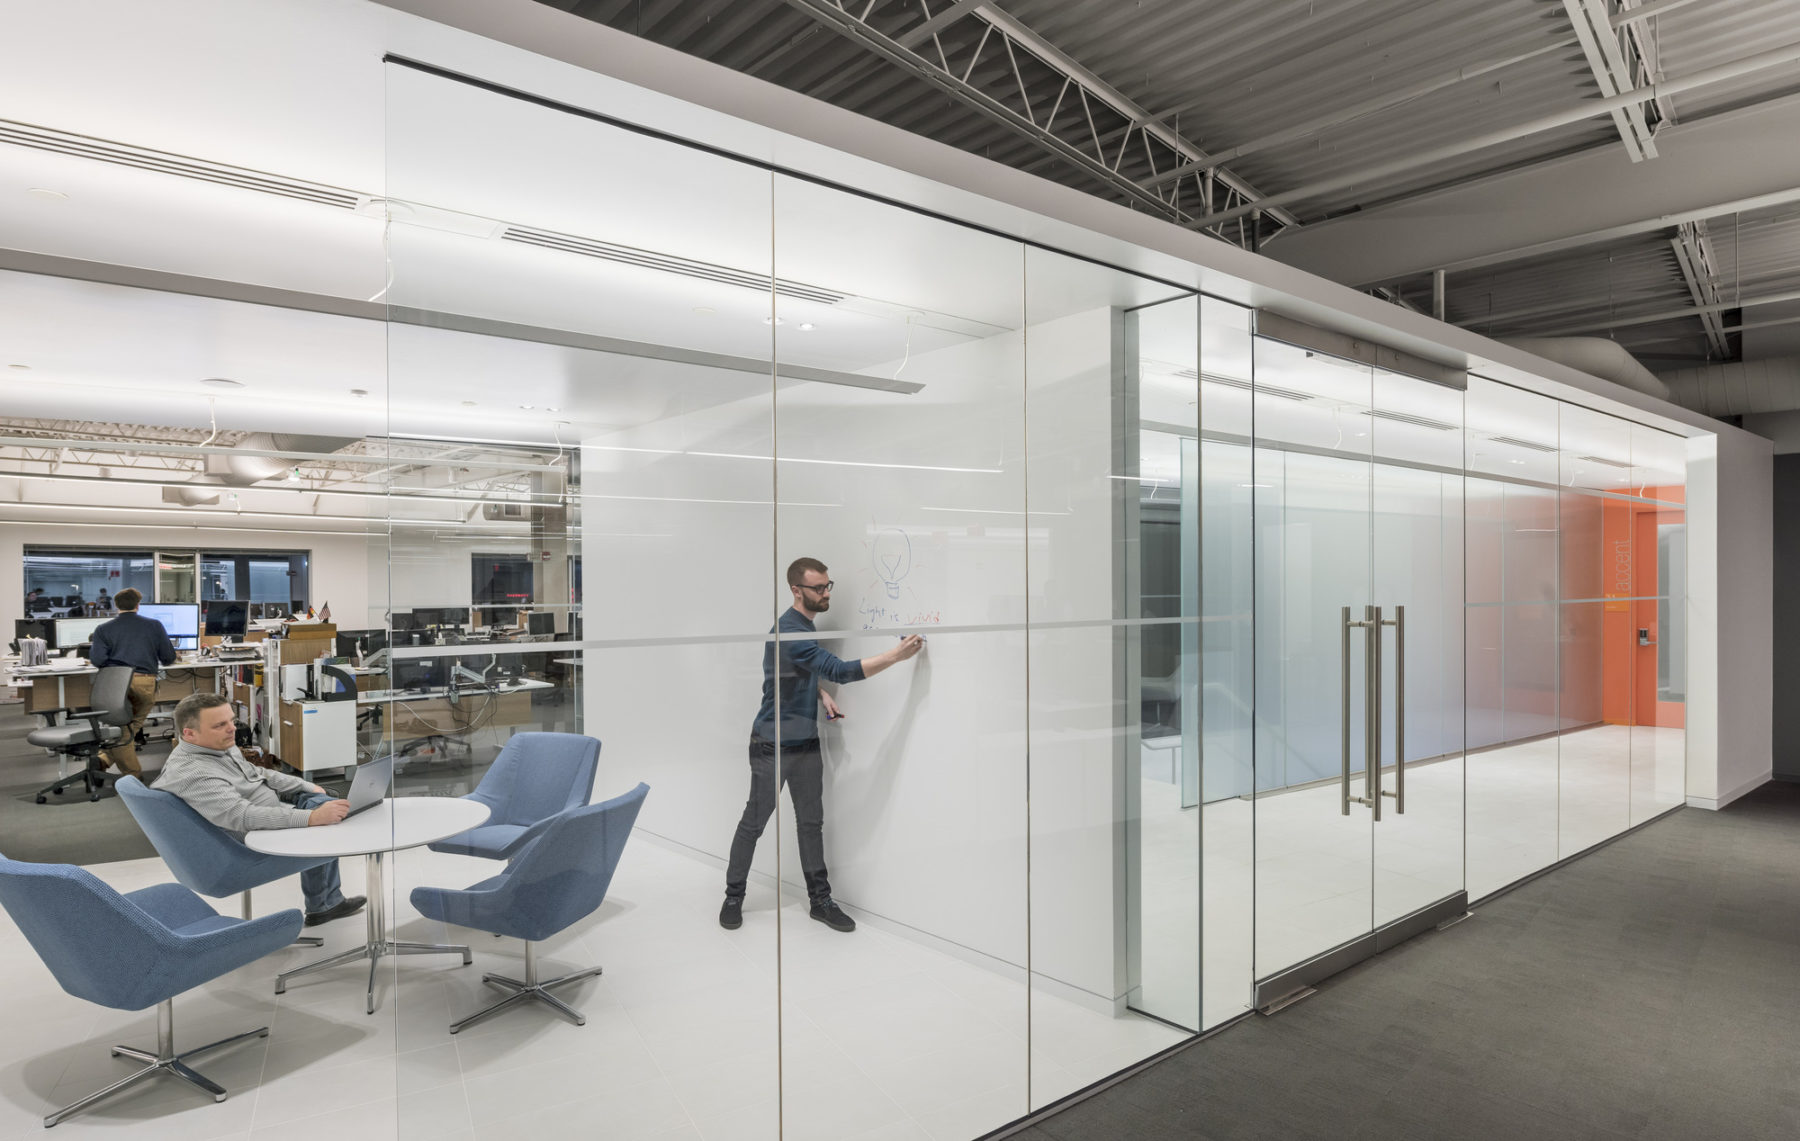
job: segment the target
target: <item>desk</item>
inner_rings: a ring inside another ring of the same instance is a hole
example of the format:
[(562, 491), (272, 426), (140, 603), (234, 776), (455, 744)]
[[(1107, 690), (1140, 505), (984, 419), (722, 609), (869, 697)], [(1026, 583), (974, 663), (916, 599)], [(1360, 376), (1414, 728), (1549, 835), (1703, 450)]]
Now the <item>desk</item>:
[[(75, 669), (49, 669), (37, 667), (14, 671), (15, 684), (27, 689), (25, 700), (27, 712), (36, 713), (55, 709), (80, 708), (88, 706), (91, 696), (91, 680), (99, 672), (94, 666), (88, 665)], [(216, 661), (180, 662), (164, 667), (158, 685), (157, 701), (176, 700), (202, 690), (201, 672), (210, 672), (213, 678), (212, 689), (217, 689), (217, 671), (228, 666)]]
[(363, 946), (278, 975), (276, 993), (284, 993), (289, 978), (366, 958), (370, 964), (365, 1012), (375, 1013), (375, 983), (381, 955), (460, 953), (466, 966), (472, 961), (470, 947), (395, 941), (387, 937), (384, 861), (388, 852), (419, 846), (450, 837), (485, 823), (491, 813), (487, 806), (473, 800), (433, 797), (391, 797), (375, 807), (335, 825), (251, 831), (245, 835), (245, 844), (254, 850), (274, 855), (312, 857), (364, 855), (367, 869), (366, 941)]
[(418, 693), (389, 690), (371, 690), (358, 693), (358, 705), (387, 705), (387, 731), (392, 737), (404, 739), (454, 735), (493, 725), (520, 725), (534, 723), (530, 693), (555, 688), (551, 683), (537, 680), (522, 680), (514, 684), (459, 688), (457, 703), (450, 703), (448, 688), (437, 688)]

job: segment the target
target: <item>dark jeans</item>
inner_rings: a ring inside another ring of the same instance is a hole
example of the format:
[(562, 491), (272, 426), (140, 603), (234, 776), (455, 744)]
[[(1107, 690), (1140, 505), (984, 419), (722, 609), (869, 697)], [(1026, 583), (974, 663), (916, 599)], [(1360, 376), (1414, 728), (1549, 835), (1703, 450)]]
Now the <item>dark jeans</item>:
[[(338, 860), (332, 860), (299, 873), (305, 901), (304, 911), (309, 915), (324, 911), (343, 901)], [(294, 802), (295, 806), (311, 810), (335, 798), (325, 794), (302, 794)]]
[(810, 899), (815, 904), (831, 899), (823, 848), (822, 763), (819, 743), (816, 739), (788, 744), (781, 748), (779, 780), (776, 771), (776, 745), (752, 737), (748, 751), (751, 780), (750, 793), (733, 838), (726, 875), (726, 898), (742, 901), (746, 892), (746, 883), (757, 843), (776, 806), (781, 784), (788, 786), (794, 803), (800, 861)]

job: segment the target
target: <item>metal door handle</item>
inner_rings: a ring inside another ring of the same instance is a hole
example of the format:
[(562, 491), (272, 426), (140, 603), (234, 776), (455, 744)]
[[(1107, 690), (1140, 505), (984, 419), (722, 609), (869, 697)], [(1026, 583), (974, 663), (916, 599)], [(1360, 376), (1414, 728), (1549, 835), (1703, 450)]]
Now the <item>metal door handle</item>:
[(1396, 801), (1396, 812), (1403, 815), (1405, 811), (1404, 784), (1405, 760), (1404, 732), (1405, 658), (1404, 606), (1395, 606), (1395, 618), (1387, 623), (1395, 628), (1396, 638), (1395, 660), (1396, 664), (1396, 720), (1395, 727), (1396, 749), (1396, 787), (1392, 793), (1383, 791), (1382, 795), (1392, 795)]
[(1382, 815), (1381, 758), (1382, 662), (1382, 611), (1380, 607), (1366, 606), (1365, 610), (1366, 650), (1365, 781), (1365, 802), (1371, 806), (1374, 822), (1380, 822)]
[[(1365, 605), (1363, 620), (1352, 620), (1349, 606), (1340, 609), (1341, 639), (1341, 706), (1340, 710), (1341, 742), (1340, 805), (1341, 815), (1349, 815), (1351, 803), (1369, 805), (1378, 821), (1381, 811), (1378, 784), (1380, 629), (1379, 609)], [(1350, 703), (1350, 645), (1351, 631), (1358, 628), (1365, 630), (1364, 660), (1365, 670), (1364, 706), (1365, 720), (1365, 796), (1357, 797), (1351, 795)], [(1370, 780), (1371, 763), (1377, 776)]]

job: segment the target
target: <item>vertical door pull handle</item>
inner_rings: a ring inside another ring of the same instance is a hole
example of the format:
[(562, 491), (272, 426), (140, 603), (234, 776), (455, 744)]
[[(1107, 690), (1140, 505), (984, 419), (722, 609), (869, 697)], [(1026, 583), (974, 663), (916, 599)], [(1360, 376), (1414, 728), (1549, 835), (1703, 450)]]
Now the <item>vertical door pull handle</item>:
[(1405, 759), (1404, 729), (1405, 723), (1405, 658), (1404, 605), (1395, 607), (1395, 618), (1386, 624), (1395, 627), (1396, 699), (1396, 713), (1394, 734), (1396, 741), (1396, 784), (1395, 791), (1382, 793), (1394, 797), (1396, 802), (1396, 812), (1403, 815), (1405, 811), (1405, 789), (1404, 785)]
[(1382, 819), (1381, 756), (1382, 667), (1382, 611), (1381, 607), (1365, 606), (1365, 624), (1366, 629), (1365, 652), (1366, 701), (1365, 732), (1365, 802), (1370, 805), (1374, 822)]
[(1341, 609), (1341, 783), (1341, 815), (1349, 816), (1351, 800), (1351, 756), (1349, 719), (1350, 713), (1350, 643), (1352, 625), (1350, 607), (1344, 605)]

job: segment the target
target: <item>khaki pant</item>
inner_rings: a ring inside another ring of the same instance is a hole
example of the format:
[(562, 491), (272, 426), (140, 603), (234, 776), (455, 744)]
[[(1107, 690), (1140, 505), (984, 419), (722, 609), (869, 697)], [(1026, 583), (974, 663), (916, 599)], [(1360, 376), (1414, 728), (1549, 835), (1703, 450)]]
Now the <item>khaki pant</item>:
[(142, 727), (155, 702), (158, 679), (155, 675), (134, 674), (127, 694), (133, 720), (123, 729), (121, 743), (102, 752), (108, 763), (126, 775), (141, 775), (141, 768), (136, 756), (135, 736)]

